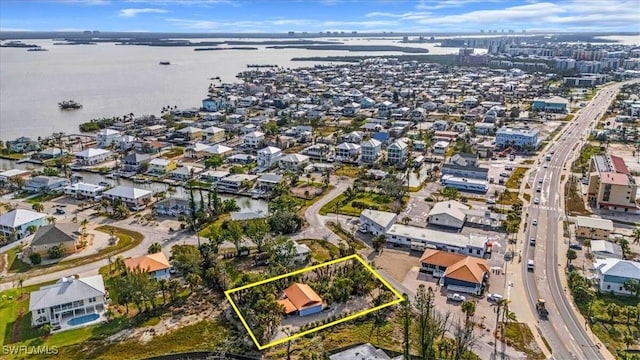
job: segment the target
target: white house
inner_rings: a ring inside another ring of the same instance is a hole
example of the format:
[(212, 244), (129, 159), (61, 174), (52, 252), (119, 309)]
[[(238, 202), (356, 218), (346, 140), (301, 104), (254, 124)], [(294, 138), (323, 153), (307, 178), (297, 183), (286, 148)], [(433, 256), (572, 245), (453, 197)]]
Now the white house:
[(64, 188), (65, 194), (72, 196), (76, 198), (89, 198), (95, 200), (101, 200), (103, 193), (106, 188), (104, 186), (92, 184), (84, 183), (74, 183)]
[(16, 209), (0, 216), (0, 233), (12, 240), (20, 239), (28, 234), (28, 229), (31, 225), (37, 228), (45, 224), (45, 214), (43, 214), (29, 210), (21, 209)]
[(384, 234), (388, 231), (390, 227), (396, 223), (398, 215), (394, 213), (375, 210), (368, 209), (364, 209), (361, 213), (360, 218), (360, 226), (364, 228), (368, 232), (375, 236)]
[[(96, 275), (77, 279), (70, 277), (63, 278), (54, 284), (42, 287), (30, 294), (29, 309), (32, 314), (32, 326), (35, 327), (49, 322), (54, 328), (61, 328), (65, 330), (78, 326), (91, 325), (103, 320), (103, 315), (106, 308), (106, 292), (102, 275)], [(85, 321), (78, 321), (80, 319)]]
[(256, 148), (260, 147), (264, 142), (265, 140), (265, 134), (262, 132), (258, 131), (254, 131), (244, 135), (243, 139), (243, 143), (245, 147)]
[(435, 204), (429, 213), (427, 219), (429, 224), (459, 229), (463, 227), (466, 219), (466, 215), (464, 211), (468, 209), (466, 205), (454, 200), (448, 200), (450, 201), (439, 202)]
[(305, 167), (309, 162), (309, 156), (301, 154), (293, 153), (295, 154), (290, 154), (283, 156), (279, 159), (279, 167), (284, 170), (297, 170)]
[(361, 161), (365, 163), (372, 163), (376, 162), (379, 158), (381, 154), (382, 148), (382, 143), (378, 140), (372, 138), (368, 140), (361, 143)]
[(442, 155), (445, 154), (448, 149), (449, 145), (449, 142), (443, 141), (439, 141), (435, 143), (433, 147), (433, 153)]
[(613, 258), (608, 259), (599, 259), (594, 263), (595, 275), (598, 282), (600, 291), (605, 292), (612, 292), (616, 294), (627, 295), (631, 295), (631, 293), (624, 288), (625, 281), (632, 280), (640, 281), (640, 262), (626, 260), (622, 260)]
[(120, 131), (115, 130), (111, 129), (103, 129), (98, 131), (96, 135), (97, 148), (105, 148), (114, 145), (119, 145), (121, 139), (121, 135)]
[(119, 200), (126, 204), (130, 208), (134, 210), (138, 210), (146, 208), (146, 203), (150, 201), (152, 196), (152, 192), (150, 191), (133, 187), (123, 186), (118, 186), (116, 187), (104, 192), (104, 197), (111, 200)]
[(293, 257), (293, 262), (298, 264), (302, 264), (306, 262), (309, 256), (310, 252), (311, 252), (309, 247), (305, 244), (300, 244), (294, 241), (294, 243), (296, 254), (294, 258)]
[(107, 161), (110, 155), (110, 151), (102, 149), (91, 148), (86, 150), (79, 152), (75, 154), (75, 158), (76, 162), (80, 165), (86, 166), (95, 165)]
[(47, 176), (36, 176), (26, 181), (23, 189), (28, 192), (33, 193), (43, 192), (50, 191), (59, 191), (63, 189), (70, 184), (69, 179), (59, 177)]
[(359, 160), (361, 152), (361, 146), (358, 144), (344, 142), (336, 146), (336, 160), (346, 162), (356, 162)]
[(619, 244), (605, 240), (590, 240), (591, 242), (590, 251), (596, 259), (605, 259), (610, 258), (621, 259), (623, 258), (623, 254), (621, 246)]
[(282, 149), (275, 147), (269, 146), (262, 149), (257, 152), (257, 167), (264, 169), (268, 169), (277, 163), (282, 156)]

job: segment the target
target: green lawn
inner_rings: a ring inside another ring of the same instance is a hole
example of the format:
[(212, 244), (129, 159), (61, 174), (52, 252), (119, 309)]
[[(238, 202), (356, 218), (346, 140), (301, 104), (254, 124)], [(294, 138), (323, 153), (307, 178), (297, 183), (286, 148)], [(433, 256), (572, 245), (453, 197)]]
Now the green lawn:
[(338, 176), (345, 176), (354, 178), (358, 177), (359, 171), (360, 173), (360, 168), (352, 166), (344, 165), (339, 168), (335, 171), (335, 175)]
[(325, 262), (329, 260), (334, 259), (339, 257), (339, 250), (337, 246), (324, 240), (308, 239), (296, 241), (299, 243), (306, 244), (311, 250), (311, 254), (314, 259), (320, 262)]
[(9, 272), (25, 272), (32, 267), (30, 265), (17, 258), (17, 253), (21, 251), (24, 246), (23, 245), (19, 245), (11, 249), (6, 252), (8, 261), (7, 268)]
[(527, 354), (527, 359), (540, 360), (545, 360), (545, 355), (540, 350), (531, 346), (536, 344), (533, 334), (528, 326), (523, 323), (509, 323), (506, 328), (506, 332), (505, 336), (507, 345), (511, 346), (517, 350)]
[(367, 208), (383, 211), (389, 211), (389, 205), (392, 201), (388, 196), (372, 193), (363, 192), (358, 194), (355, 198), (347, 202), (344, 195), (342, 194), (330, 201), (321, 208), (319, 212), (322, 215), (326, 215), (329, 213), (336, 213), (336, 204), (340, 203), (341, 204), (337, 211), (341, 214), (352, 216), (359, 216), (363, 209), (354, 207), (353, 206), (354, 201), (366, 204)]
[(19, 153), (6, 153), (2, 152), (1, 154), (0, 152), (0, 158), (12, 160), (18, 160), (22, 159), (23, 155)]
[(579, 173), (584, 173), (588, 170), (589, 166), (589, 162), (592, 156), (600, 153), (600, 147), (586, 143), (582, 148), (580, 152), (579, 158), (573, 162), (572, 167), (572, 171)]
[(57, 194), (40, 194), (34, 197), (27, 200), (26, 201), (31, 204), (40, 203), (54, 199), (61, 196), (59, 193)]

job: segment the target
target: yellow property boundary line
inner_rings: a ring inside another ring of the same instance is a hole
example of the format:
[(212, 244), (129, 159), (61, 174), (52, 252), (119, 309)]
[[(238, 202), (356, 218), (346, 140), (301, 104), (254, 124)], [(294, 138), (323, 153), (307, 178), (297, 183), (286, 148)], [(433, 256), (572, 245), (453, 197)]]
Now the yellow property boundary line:
[[(368, 264), (357, 254), (354, 254), (349, 256), (308, 267), (295, 271), (236, 288), (225, 291), (225, 295), (259, 350), (262, 350), (318, 331), (365, 315), (370, 313), (399, 303), (405, 300), (403, 296), (384, 279)], [(231, 294), (235, 292), (295, 275), (310, 271), (319, 268), (345, 261), (355, 259), (361, 263), (368, 271), (372, 273), (374, 277), (381, 281), (397, 298), (391, 302), (380, 305), (337, 320), (290, 336), (286, 338), (274, 341), (265, 345), (261, 345), (243, 317), (237, 306), (231, 298)]]

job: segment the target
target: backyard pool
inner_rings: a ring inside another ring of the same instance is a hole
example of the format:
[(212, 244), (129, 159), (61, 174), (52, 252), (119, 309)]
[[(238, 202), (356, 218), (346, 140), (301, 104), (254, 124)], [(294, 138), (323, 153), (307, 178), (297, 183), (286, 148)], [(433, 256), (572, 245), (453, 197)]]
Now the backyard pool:
[(79, 325), (93, 321), (99, 318), (101, 316), (98, 314), (88, 314), (82, 316), (73, 318), (68, 321), (68, 325), (70, 326), (74, 326)]

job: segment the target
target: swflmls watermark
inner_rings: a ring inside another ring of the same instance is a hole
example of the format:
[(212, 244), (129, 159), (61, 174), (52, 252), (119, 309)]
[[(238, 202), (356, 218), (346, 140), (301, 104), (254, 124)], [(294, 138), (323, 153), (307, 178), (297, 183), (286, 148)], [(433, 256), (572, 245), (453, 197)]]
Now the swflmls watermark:
[(14, 355), (57, 355), (59, 352), (58, 346), (19, 346), (3, 345), (2, 348), (2, 354), (5, 355), (13, 354)]

